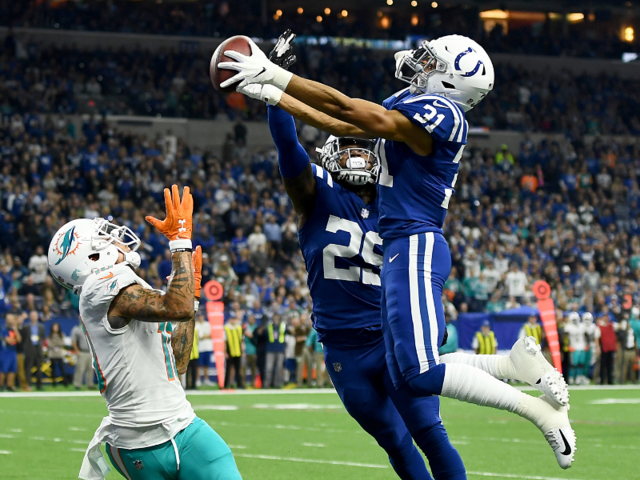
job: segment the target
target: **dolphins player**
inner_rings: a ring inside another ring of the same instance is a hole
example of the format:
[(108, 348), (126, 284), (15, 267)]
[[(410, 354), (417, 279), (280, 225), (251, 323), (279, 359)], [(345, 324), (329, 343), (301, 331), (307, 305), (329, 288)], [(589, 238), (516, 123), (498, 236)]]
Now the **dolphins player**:
[[(455, 354), (441, 359), (437, 351), (446, 330), (441, 294), (451, 267), (450, 253), (442, 229), (455, 184), (468, 129), (464, 114), (480, 102), (493, 88), (494, 74), (492, 62), (482, 47), (468, 38), (456, 34), (422, 42), (418, 49), (396, 53), (396, 77), (410, 85), (379, 105), (363, 100), (350, 98), (325, 85), (296, 76), (270, 61), (252, 41), (252, 56), (246, 56), (234, 51), (224, 53), (235, 62), (221, 62), (218, 67), (239, 71), (236, 75), (222, 84), (223, 88), (237, 82), (239, 91), (251, 84), (263, 85), (259, 95), (273, 105), (280, 103), (284, 93), (333, 118), (351, 135), (378, 138), (377, 151), (381, 161), (379, 180), (379, 232), (383, 240), (382, 303), (383, 328), (390, 373), (396, 387), (406, 383), (416, 396), (440, 395), (513, 412), (529, 420), (539, 428), (550, 445), (561, 468), (569, 468), (574, 459), (575, 435), (568, 418), (568, 391), (560, 376), (546, 361), (531, 336), (518, 341), (508, 357), (494, 356), (480, 360), (471, 355)], [(524, 379), (545, 394), (536, 399), (493, 377), (508, 378)]]
[(215, 479), (236, 480), (241, 478), (229, 447), (205, 422), (196, 416), (180, 384), (179, 376), (186, 371), (192, 347), (194, 331), (194, 304), (196, 311), (200, 294), (201, 249), (192, 252), (191, 242), (193, 201), (187, 186), (180, 201), (178, 187), (174, 185), (172, 194), (165, 188), (166, 218), (163, 222), (150, 216), (146, 219), (169, 239), (173, 266), (166, 293), (154, 290), (133, 271), (140, 265), (140, 257), (136, 250), (141, 242), (129, 228), (112, 224), (103, 219), (80, 219), (69, 222), (55, 234), (48, 251), (49, 270), (57, 281), (80, 295), (79, 307), (82, 325), (91, 353), (100, 391), (106, 400), (109, 414), (102, 422), (88, 448), (79, 476), (86, 480), (103, 480), (109, 470), (99, 447), (104, 442), (111, 462), (121, 475), (128, 480), (161, 479)]

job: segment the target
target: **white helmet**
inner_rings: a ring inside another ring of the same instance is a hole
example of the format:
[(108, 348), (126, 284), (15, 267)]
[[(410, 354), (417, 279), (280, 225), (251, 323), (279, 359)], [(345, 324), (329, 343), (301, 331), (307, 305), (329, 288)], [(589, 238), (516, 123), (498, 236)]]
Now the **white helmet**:
[(475, 41), (467, 37), (459, 35), (448, 35), (429, 41), (424, 40), (419, 48), (409, 51), (400, 51), (395, 54), (396, 64), (395, 77), (406, 82), (416, 89), (428, 93), (441, 95), (451, 99), (465, 112), (477, 105), (492, 89), (494, 85), (494, 70), (492, 62), (485, 50)]
[(586, 312), (582, 314), (582, 322), (586, 324), (591, 324), (594, 322), (594, 318), (591, 312)]
[(580, 322), (580, 316), (577, 312), (573, 311), (569, 313), (568, 318), (569, 322), (574, 325), (578, 325)]
[[(352, 185), (359, 186), (370, 184), (376, 184), (380, 169), (380, 162), (378, 157), (374, 152), (376, 140), (353, 137), (336, 137), (332, 135), (327, 138), (323, 148), (316, 148), (322, 167), (339, 181), (344, 181)], [(341, 161), (346, 153), (346, 166), (342, 167)]]
[[(118, 226), (102, 218), (90, 219), (78, 219), (67, 223), (56, 232), (49, 246), (48, 255), (48, 265), (53, 278), (66, 288), (78, 293), (87, 277), (93, 272), (111, 267), (117, 263), (119, 252), (123, 253), (125, 259), (123, 263), (129, 264), (134, 268), (139, 267), (141, 260), (140, 256), (136, 251), (140, 244), (140, 240), (127, 226)], [(120, 245), (130, 247), (131, 251), (125, 252)], [(119, 245), (115, 245), (116, 240)]]

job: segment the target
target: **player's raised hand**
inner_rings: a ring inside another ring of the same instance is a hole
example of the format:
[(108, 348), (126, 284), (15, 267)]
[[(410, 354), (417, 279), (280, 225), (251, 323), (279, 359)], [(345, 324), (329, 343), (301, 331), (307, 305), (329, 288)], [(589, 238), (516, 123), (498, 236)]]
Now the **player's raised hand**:
[(290, 29), (287, 29), (278, 39), (274, 47), (269, 54), (269, 60), (286, 70), (298, 60), (293, 52), (293, 42), (296, 36)]
[(270, 61), (261, 49), (250, 39), (251, 55), (247, 56), (232, 50), (225, 51), (224, 55), (236, 61), (230, 62), (222, 62), (218, 64), (218, 68), (238, 71), (238, 73), (220, 84), (220, 88), (225, 88), (239, 81), (239, 88), (251, 83), (264, 84), (271, 84), (284, 91), (293, 75), (289, 72)]
[(201, 293), (202, 269), (202, 250), (201, 246), (197, 246), (192, 254), (192, 260), (194, 271), (195, 295), (196, 300), (200, 299)]
[(151, 216), (145, 216), (146, 221), (159, 230), (165, 237), (171, 241), (182, 240), (190, 240), (192, 232), (193, 200), (189, 187), (184, 187), (182, 199), (180, 199), (179, 190), (177, 185), (173, 185), (171, 191), (166, 187), (164, 191), (166, 211), (166, 217), (163, 221)]

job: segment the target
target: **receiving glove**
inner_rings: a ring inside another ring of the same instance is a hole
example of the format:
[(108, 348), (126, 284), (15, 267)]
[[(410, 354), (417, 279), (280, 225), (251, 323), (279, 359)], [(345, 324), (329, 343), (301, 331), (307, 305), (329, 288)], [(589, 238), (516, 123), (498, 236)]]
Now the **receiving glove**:
[(269, 60), (276, 65), (288, 70), (290, 66), (294, 64), (297, 59), (295, 54), (293, 54), (293, 49), (292, 44), (297, 35), (292, 33), (290, 29), (287, 29), (278, 39), (276, 44), (269, 54)]
[(292, 78), (293, 74), (270, 61), (264, 53), (253, 41), (249, 39), (252, 55), (247, 56), (232, 50), (225, 51), (224, 55), (236, 61), (232, 62), (222, 62), (218, 64), (218, 68), (238, 71), (238, 73), (220, 84), (220, 87), (225, 88), (238, 82), (238, 87), (243, 87), (249, 84), (268, 84), (273, 85), (282, 91), (285, 91), (288, 84)]
[(164, 191), (166, 211), (166, 216), (165, 220), (161, 221), (154, 217), (146, 215), (145, 219), (162, 233), (170, 242), (170, 248), (172, 252), (179, 251), (192, 250), (191, 236), (192, 232), (193, 200), (189, 187), (184, 187), (182, 201), (180, 199), (179, 191), (177, 185), (173, 185), (171, 192), (166, 187)]

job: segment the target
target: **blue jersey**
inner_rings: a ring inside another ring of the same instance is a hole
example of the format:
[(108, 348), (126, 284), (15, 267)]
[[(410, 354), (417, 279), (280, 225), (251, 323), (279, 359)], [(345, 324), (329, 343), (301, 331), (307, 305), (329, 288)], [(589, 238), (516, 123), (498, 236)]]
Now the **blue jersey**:
[(382, 263), (382, 241), (378, 233), (378, 210), (375, 202), (368, 205), (356, 194), (335, 183), (329, 173), (321, 167), (311, 164), (317, 183), (316, 207), (299, 232), (300, 245), (308, 273), (308, 282), (313, 302), (314, 327), (317, 331), (321, 342), (330, 343), (353, 343), (354, 337), (363, 339), (371, 334), (381, 334), (381, 293), (380, 270)]
[(427, 157), (416, 154), (405, 143), (379, 139), (376, 150), (381, 162), (378, 193), (380, 214), (379, 230), (382, 239), (392, 239), (430, 231), (442, 233), (442, 229), (451, 196), (454, 192), (460, 160), (467, 141), (468, 126), (461, 109), (447, 98), (433, 94), (411, 94), (408, 88), (395, 94), (382, 103), (387, 110), (397, 110), (427, 131), (433, 139), (433, 152)]

